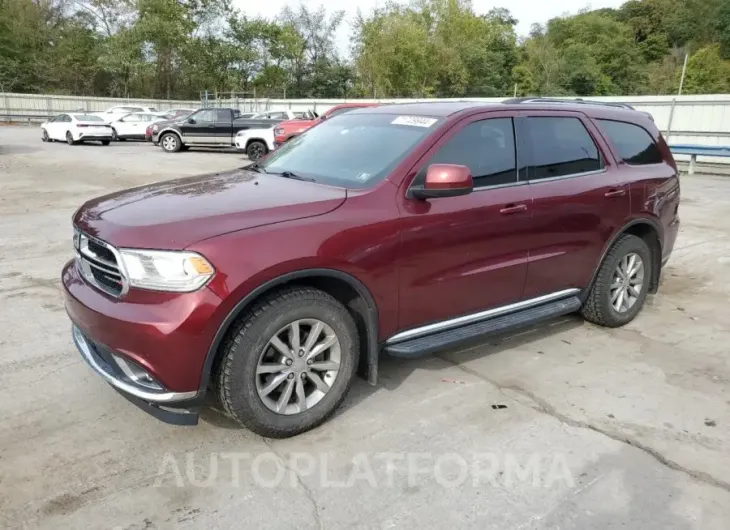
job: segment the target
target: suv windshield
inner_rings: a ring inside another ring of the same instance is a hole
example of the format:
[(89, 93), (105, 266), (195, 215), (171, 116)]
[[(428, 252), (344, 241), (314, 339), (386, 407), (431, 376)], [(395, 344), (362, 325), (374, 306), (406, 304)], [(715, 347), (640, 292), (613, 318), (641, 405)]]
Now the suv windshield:
[(418, 142), (431, 132), (440, 119), (420, 116), (403, 116), (383, 114), (346, 114), (325, 121), (301, 135), (290, 140), (259, 164), (266, 172), (276, 174), (289, 173), (321, 183), (348, 188), (367, 188), (384, 179)]

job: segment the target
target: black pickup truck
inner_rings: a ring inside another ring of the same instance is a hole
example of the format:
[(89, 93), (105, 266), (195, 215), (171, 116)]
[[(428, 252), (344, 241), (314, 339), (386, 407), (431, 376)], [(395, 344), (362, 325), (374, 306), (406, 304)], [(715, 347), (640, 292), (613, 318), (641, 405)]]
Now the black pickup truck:
[(245, 129), (270, 127), (283, 120), (241, 118), (239, 110), (235, 109), (217, 108), (202, 108), (198, 110), (181, 120), (158, 123), (152, 130), (152, 141), (157, 143), (167, 152), (175, 152), (193, 147), (233, 147), (235, 143), (235, 137), (238, 132)]

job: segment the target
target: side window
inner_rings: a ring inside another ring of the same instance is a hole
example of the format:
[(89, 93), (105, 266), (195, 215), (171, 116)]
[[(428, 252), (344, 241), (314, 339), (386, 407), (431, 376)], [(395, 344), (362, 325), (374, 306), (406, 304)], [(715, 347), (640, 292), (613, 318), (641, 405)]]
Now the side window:
[(63, 117), (61, 121), (66, 122), (72, 122), (72, 120), (70, 116), (68, 115), (63, 115)]
[(231, 112), (226, 109), (216, 110), (216, 121), (221, 122), (230, 122), (231, 118)]
[(204, 123), (215, 122), (216, 118), (216, 111), (211, 109), (209, 110), (202, 110), (197, 113), (193, 116), (190, 117), (194, 118), (198, 123)]
[(567, 117), (531, 117), (526, 120), (532, 148), (529, 179), (534, 180), (566, 176), (600, 170), (604, 167), (597, 146), (579, 118)]
[(621, 159), (629, 164), (636, 165), (646, 165), (662, 163), (663, 159), (658, 147), (649, 133), (644, 129), (638, 125), (622, 122), (607, 120), (597, 120), (600, 127), (606, 135)]
[(270, 119), (286, 119), (287, 117), (286, 113), (282, 112), (273, 112), (275, 113), (271, 113), (268, 117)]
[(430, 160), (418, 176), (418, 180), (423, 180), (428, 166), (432, 164), (456, 164), (468, 166), (473, 177), (475, 188), (517, 183), (516, 155), (515, 140), (513, 122), (511, 118), (493, 118), (469, 124), (456, 133)]

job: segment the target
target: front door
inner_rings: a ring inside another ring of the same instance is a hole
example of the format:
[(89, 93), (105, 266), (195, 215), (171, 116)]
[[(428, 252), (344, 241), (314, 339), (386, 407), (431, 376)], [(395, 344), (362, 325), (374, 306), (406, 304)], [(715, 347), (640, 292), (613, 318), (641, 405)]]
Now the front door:
[(528, 116), (520, 121), (518, 130), (523, 130), (528, 144), (528, 177), (533, 198), (534, 244), (530, 251), (525, 297), (530, 298), (571, 289), (582, 289), (588, 286), (609, 238), (623, 225), (630, 214), (630, 197), (626, 183), (620, 182), (615, 162), (602, 136), (591, 121), (579, 112), (525, 112)]
[(185, 123), (180, 126), (182, 132), (186, 143), (203, 144), (217, 144), (216, 126), (217, 114), (216, 109), (202, 109), (188, 117)]
[(506, 113), (489, 113), (460, 122), (442, 137), (420, 168), (412, 182), (423, 180), (427, 166), (437, 163), (461, 164), (470, 168), (474, 181), (475, 190), (467, 196), (421, 200), (407, 198), (408, 179), (403, 182), (400, 207), (402, 215), (402, 246), (398, 263), (400, 278), (399, 330), (406, 330), (432, 323), (439, 323), (459, 317), (521, 301), (525, 281), (532, 217), (530, 187), (519, 179), (518, 151), (515, 146), (514, 119)]

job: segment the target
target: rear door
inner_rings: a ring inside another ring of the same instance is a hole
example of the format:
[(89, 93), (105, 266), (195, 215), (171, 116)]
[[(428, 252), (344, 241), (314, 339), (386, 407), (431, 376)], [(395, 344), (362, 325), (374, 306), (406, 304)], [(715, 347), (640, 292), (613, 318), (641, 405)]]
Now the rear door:
[(421, 200), (408, 198), (404, 188), (400, 208), (402, 215), (402, 243), (399, 262), (400, 284), (400, 301), (399, 326), (401, 330), (436, 323), (442, 326), (449, 320), (521, 301), (526, 276), (532, 217), (530, 187), (518, 178), (520, 166), (514, 131), (514, 121), (511, 114), (494, 112), (467, 119), (447, 132), (420, 164), (414, 183), (421, 182), (429, 165), (439, 163), (466, 165), (470, 168), (474, 181), (475, 190), (467, 196)]
[(232, 114), (229, 109), (218, 109), (216, 112), (216, 119), (214, 135), (216, 144), (221, 145), (232, 145), (233, 141)]
[(527, 144), (528, 162), (527, 178), (532, 192), (534, 225), (524, 297), (531, 298), (574, 288), (582, 289), (588, 286), (609, 238), (622, 226), (630, 214), (630, 198), (628, 183), (620, 181), (617, 167), (610, 150), (593, 122), (579, 112), (528, 111), (517, 127)]

